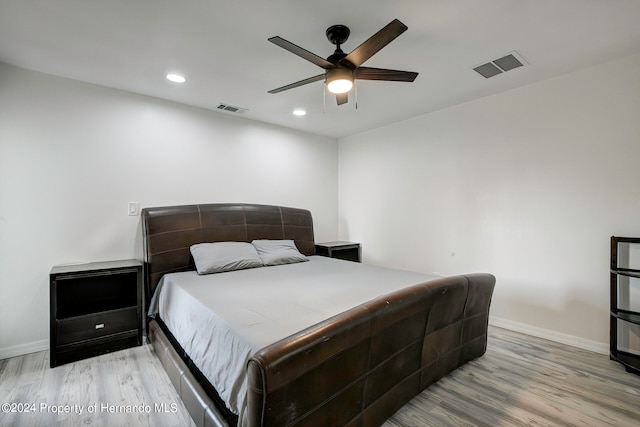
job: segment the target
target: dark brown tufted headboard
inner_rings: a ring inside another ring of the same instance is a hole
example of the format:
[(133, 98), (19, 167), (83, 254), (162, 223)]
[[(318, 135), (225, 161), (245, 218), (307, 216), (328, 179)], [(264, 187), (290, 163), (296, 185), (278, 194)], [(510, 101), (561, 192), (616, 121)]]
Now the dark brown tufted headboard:
[(202, 204), (190, 205), (146, 208), (142, 210), (144, 278), (147, 305), (162, 275), (166, 273), (191, 270), (195, 269), (189, 249), (191, 245), (204, 242), (233, 241), (244, 241), (249, 242), (255, 239), (287, 239), (294, 240), (299, 250), (306, 255), (313, 255), (315, 251), (312, 216), (308, 210), (276, 206), (249, 204)]

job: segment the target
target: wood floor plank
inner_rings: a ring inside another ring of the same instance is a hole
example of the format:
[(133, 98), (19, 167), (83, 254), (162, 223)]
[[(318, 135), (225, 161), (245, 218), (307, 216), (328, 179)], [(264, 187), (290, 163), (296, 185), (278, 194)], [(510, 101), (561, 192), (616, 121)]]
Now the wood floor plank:
[[(383, 427), (422, 427), (459, 426), (463, 427), (560, 426), (640, 426), (640, 377), (626, 372), (619, 364), (602, 355), (499, 328), (490, 327), (487, 354), (462, 367), (434, 384), (402, 408), (385, 423)], [(0, 426), (129, 426), (190, 427), (194, 425), (150, 346), (146, 345), (49, 369), (48, 352), (40, 352), (0, 361), (0, 403), (31, 403), (50, 405), (75, 405), (84, 409), (82, 413), (55, 413), (39, 409), (31, 413), (0, 413)], [(127, 413), (116, 410), (133, 406), (149, 409)], [(90, 407), (97, 408), (93, 413), (88, 412)]]
[[(35, 411), (26, 413), (0, 412), (0, 426), (106, 426), (129, 426), (188, 427), (195, 426), (171, 384), (159, 361), (149, 346), (145, 345), (49, 369), (48, 352), (40, 352), (0, 361), (0, 403), (35, 404)], [(59, 413), (56, 408), (66, 406), (76, 410), (69, 413)]]
[[(640, 426), (640, 377), (626, 372), (620, 364), (609, 360), (606, 356), (491, 326), (487, 354), (467, 364), (430, 387), (398, 411), (384, 426), (395, 427), (407, 420), (420, 420), (414, 425), (427, 426), (453, 425), (496, 426), (538, 425), (559, 426)], [(420, 411), (424, 407), (433, 407), (434, 401), (447, 412), (455, 414), (457, 418), (449, 418), (447, 424), (430, 416), (436, 410)]]

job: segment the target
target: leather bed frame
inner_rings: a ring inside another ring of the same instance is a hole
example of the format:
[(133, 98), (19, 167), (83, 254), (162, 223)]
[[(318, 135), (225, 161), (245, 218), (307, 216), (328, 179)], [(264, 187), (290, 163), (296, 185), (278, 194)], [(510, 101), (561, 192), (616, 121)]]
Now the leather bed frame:
[[(262, 349), (252, 356), (247, 367), (248, 381), (246, 426), (379, 426), (402, 406), (431, 384), (467, 362), (484, 354), (486, 350), (489, 307), (496, 279), (490, 274), (480, 273), (440, 278), (375, 299), (317, 324)], [(188, 249), (194, 243), (222, 241), (250, 241), (254, 239), (292, 239), (304, 255), (313, 255), (315, 251), (312, 219), (309, 210), (252, 204), (203, 204), (142, 209), (145, 285), (147, 305), (163, 273), (195, 269)], [(182, 351), (157, 321), (151, 319), (148, 329), (148, 338), (173, 384), (197, 426), (232, 426), (236, 421), (220, 404), (216, 394)]]

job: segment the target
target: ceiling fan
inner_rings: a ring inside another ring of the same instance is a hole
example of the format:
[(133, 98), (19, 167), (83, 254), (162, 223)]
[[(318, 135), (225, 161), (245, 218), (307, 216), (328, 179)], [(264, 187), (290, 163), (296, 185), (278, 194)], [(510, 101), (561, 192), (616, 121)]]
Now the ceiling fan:
[(378, 80), (408, 82), (413, 82), (417, 76), (417, 72), (402, 71), (360, 66), (366, 61), (409, 28), (399, 20), (395, 19), (348, 54), (344, 53), (340, 47), (348, 38), (350, 34), (349, 28), (344, 25), (333, 25), (326, 30), (326, 35), (329, 41), (336, 46), (335, 52), (325, 59), (294, 44), (278, 36), (268, 38), (269, 41), (306, 60), (324, 69), (324, 73), (275, 89), (268, 91), (268, 93), (277, 93), (318, 81), (324, 80), (328, 90), (336, 95), (337, 104), (341, 105), (348, 102), (348, 93), (352, 88), (355, 79), (368, 80)]

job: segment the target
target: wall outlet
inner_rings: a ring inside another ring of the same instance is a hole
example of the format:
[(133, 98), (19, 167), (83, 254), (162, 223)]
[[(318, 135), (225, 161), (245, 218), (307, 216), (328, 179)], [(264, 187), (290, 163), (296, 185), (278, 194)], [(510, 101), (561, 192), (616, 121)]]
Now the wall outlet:
[(139, 203), (137, 202), (128, 202), (128, 215), (131, 216), (137, 216), (139, 212)]

